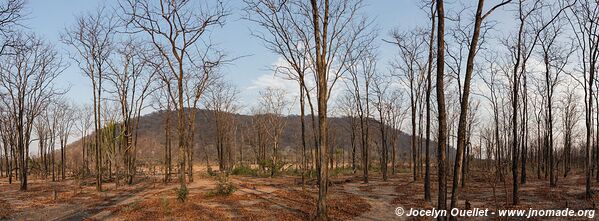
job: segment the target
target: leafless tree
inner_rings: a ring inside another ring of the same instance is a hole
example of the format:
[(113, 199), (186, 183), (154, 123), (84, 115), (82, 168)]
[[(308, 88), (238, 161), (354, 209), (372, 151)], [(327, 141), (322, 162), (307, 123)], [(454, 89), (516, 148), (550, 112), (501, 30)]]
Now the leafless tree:
[[(564, 10), (571, 6), (564, 3), (558, 5), (558, 10), (552, 11), (538, 24), (529, 26), (532, 19), (536, 16), (545, 15), (542, 13), (552, 5), (537, 0), (528, 2), (529, 1), (519, 0), (517, 5), (518, 31), (516, 34), (514, 42), (507, 40), (502, 44), (509, 48), (511, 58), (512, 70), (511, 76), (512, 100), (512, 120), (511, 124), (512, 132), (511, 136), (512, 144), (512, 167), (513, 189), (512, 200), (514, 205), (517, 205), (519, 201), (518, 186), (518, 165), (519, 153), (518, 123), (519, 93), (521, 85), (523, 89), (524, 109), (522, 110), (526, 111), (527, 73), (528, 73), (527, 64), (539, 40), (542, 31), (544, 30), (557, 19)], [(524, 121), (521, 129), (523, 137), (526, 132), (526, 121)], [(523, 85), (519, 84), (521, 79), (523, 80)], [(524, 119), (527, 118), (523, 115)]]
[[(300, 7), (299, 3), (291, 1), (253, 0), (244, 0), (247, 6), (245, 9), (247, 19), (259, 25), (264, 32), (253, 30), (253, 35), (262, 41), (269, 50), (283, 58), (285, 62), (284, 65), (275, 65), (273, 69), (275, 73), (280, 74), (291, 80), (298, 81), (300, 95), (299, 98), (300, 112), (302, 149), (303, 155), (303, 161), (302, 184), (304, 181), (305, 173), (308, 167), (307, 147), (305, 113), (305, 107), (307, 102), (310, 112), (312, 131), (315, 139), (317, 133), (312, 94), (312, 86), (309, 86), (310, 81), (306, 77), (310, 70), (309, 55), (310, 50), (306, 46), (311, 40), (309, 25), (309, 16), (297, 16), (297, 7)], [(318, 146), (318, 141), (314, 139), (314, 147)]]
[(98, 191), (102, 191), (102, 174), (101, 131), (103, 125), (101, 120), (102, 102), (102, 96), (103, 88), (102, 83), (109, 71), (109, 59), (114, 48), (114, 36), (116, 33), (117, 23), (113, 15), (104, 8), (100, 8), (95, 12), (89, 13), (78, 17), (77, 22), (74, 26), (67, 28), (61, 37), (62, 42), (74, 49), (75, 53), (70, 56), (78, 65), (79, 69), (92, 81), (94, 118), (95, 140), (94, 144), (96, 168), (96, 187)]
[(19, 159), (20, 179), (20, 190), (27, 191), (27, 184), (29, 148), (35, 118), (39, 116), (48, 104), (50, 99), (63, 92), (54, 87), (54, 81), (63, 70), (65, 65), (53, 46), (46, 43), (35, 36), (21, 33), (14, 37), (19, 46), (11, 47), (10, 55), (3, 58), (0, 67), (0, 93), (7, 99), (2, 99), (3, 106), (7, 107), (8, 114), (14, 121), (14, 127), (16, 131), (16, 145), (18, 152)]
[[(347, 60), (350, 51), (360, 44), (368, 34), (369, 21), (359, 14), (363, 6), (361, 0), (342, 1), (336, 0), (313, 0), (307, 2), (295, 1), (249, 1), (249, 8), (264, 7), (268, 9), (264, 14), (257, 14), (258, 17), (268, 15), (275, 18), (285, 16), (296, 21), (298, 26), (294, 27), (291, 23), (287, 28), (296, 28), (301, 34), (298, 39), (302, 48), (309, 49), (306, 54), (309, 73), (314, 74), (318, 115), (318, 144), (316, 149), (319, 190), (319, 197), (317, 205), (317, 219), (327, 219), (326, 206), (326, 198), (328, 178), (328, 168), (324, 162), (328, 162), (329, 156), (327, 116), (328, 102), (333, 86), (344, 72), (343, 65)], [(267, 28), (267, 34), (264, 39), (270, 42), (282, 42), (281, 39), (287, 38), (284, 33), (280, 33), (273, 29)], [(254, 18), (268, 25), (271, 18)], [(286, 16), (286, 11), (295, 13)], [(301, 59), (303, 55), (294, 54)]]
[[(438, 174), (437, 172), (438, 180), (438, 197), (437, 208), (443, 210), (447, 208), (446, 201), (447, 186), (446, 173), (447, 167), (446, 162), (447, 128), (447, 122), (444, 85), (445, 47), (445, 42), (444, 38), (445, 32), (445, 23), (444, 0), (436, 0), (437, 18), (437, 55), (436, 64), (437, 68), (436, 85), (438, 116), (438, 135), (437, 139), (438, 147), (437, 152)], [(439, 220), (445, 220), (445, 217), (440, 217)]]
[(135, 174), (135, 164), (137, 148), (136, 144), (137, 138), (135, 135), (139, 124), (138, 121), (142, 111), (145, 107), (144, 102), (154, 88), (151, 83), (155, 80), (156, 66), (152, 65), (152, 60), (156, 57), (153, 50), (143, 46), (143, 43), (130, 38), (116, 45), (116, 57), (109, 64), (110, 70), (106, 77), (108, 81), (112, 83), (109, 91), (113, 92), (115, 99), (118, 103), (120, 108), (120, 117), (121, 125), (120, 132), (124, 141), (119, 147), (123, 153), (123, 162), (126, 169), (126, 181), (129, 185), (133, 183), (133, 178)]
[(287, 114), (289, 110), (288, 107), (290, 104), (286, 97), (286, 93), (284, 89), (277, 89), (269, 87), (260, 93), (259, 102), (259, 107), (263, 116), (264, 122), (268, 128), (265, 131), (272, 148), (272, 153), (271, 158), (268, 163), (268, 166), (270, 170), (270, 176), (273, 177), (278, 169), (280, 168), (282, 163), (278, 157), (278, 151), (282, 134), (286, 124), (283, 116)]
[(351, 55), (345, 65), (349, 76), (349, 80), (344, 81), (346, 88), (350, 91), (353, 96), (355, 106), (359, 119), (361, 144), (363, 176), (364, 183), (368, 183), (368, 179), (369, 157), (368, 158), (370, 137), (369, 126), (369, 119), (371, 115), (370, 104), (370, 97), (373, 78), (376, 73), (376, 56), (373, 48), (369, 45)]
[[(549, 155), (550, 186), (555, 187), (556, 185), (556, 177), (554, 173), (554, 137), (553, 126), (554, 122), (553, 111), (554, 96), (556, 88), (560, 81), (560, 76), (564, 74), (565, 68), (569, 61), (570, 56), (574, 53), (574, 48), (570, 47), (566, 44), (562, 43), (559, 38), (564, 32), (563, 27), (566, 22), (562, 19), (557, 19), (549, 25), (546, 29), (542, 31), (539, 39), (540, 49), (539, 55), (542, 59), (544, 66), (544, 73), (546, 96), (545, 104), (547, 105), (546, 110), (548, 137), (548, 141), (547, 143)], [(523, 182), (525, 179), (525, 158), (523, 158), (522, 172)]]
[(573, 134), (575, 125), (576, 125), (580, 118), (580, 113), (577, 101), (581, 99), (575, 94), (576, 86), (568, 85), (562, 96), (561, 104), (563, 116), (562, 116), (564, 128), (564, 178), (567, 177), (570, 172), (572, 164), (572, 152), (574, 140)]
[[(195, 108), (207, 85), (214, 68), (219, 66), (223, 58), (219, 52), (210, 44), (201, 46), (201, 42), (207, 42), (205, 38), (206, 31), (224, 25), (225, 20), (229, 13), (225, 6), (220, 1), (213, 5), (206, 4), (200, 1), (189, 1), (185, 0), (169, 1), (162, 0), (158, 2), (146, 0), (129, 0), (119, 5), (126, 16), (128, 26), (132, 27), (134, 31), (143, 33), (159, 53), (160, 57), (166, 61), (167, 71), (161, 78), (166, 82), (169, 98), (177, 105), (173, 108), (177, 111), (177, 122), (179, 157), (179, 180), (181, 189), (187, 189), (184, 176), (186, 158), (188, 162), (188, 180), (193, 181), (192, 142), (194, 129), (195, 117)], [(186, 115), (185, 105), (192, 109)], [(176, 88), (171, 88), (171, 81), (176, 82)], [(196, 73), (190, 70), (196, 70), (200, 73)], [(198, 62), (196, 55), (200, 58)]]
[(471, 39), (468, 45), (468, 54), (464, 82), (463, 91), (460, 91), (461, 96), (460, 101), (460, 113), (458, 125), (458, 132), (456, 152), (456, 158), (454, 166), (453, 186), (452, 191), (451, 208), (455, 208), (457, 206), (458, 194), (458, 185), (462, 175), (460, 174), (464, 157), (464, 151), (466, 144), (466, 136), (468, 112), (470, 102), (469, 99), (471, 87), (471, 82), (473, 74), (475, 58), (478, 51), (479, 42), (481, 35), (481, 27), (484, 21), (492, 12), (498, 8), (507, 4), (512, 1), (510, 0), (503, 1), (498, 4), (493, 6), (486, 12), (484, 12), (484, 6), (485, 0), (479, 0), (478, 2), (473, 25)]
[(412, 133), (411, 137), (412, 155), (413, 179), (417, 181), (418, 177), (417, 170), (421, 165), (417, 160), (417, 139), (417, 117), (418, 109), (423, 93), (422, 89), (426, 79), (425, 71), (428, 71), (427, 56), (427, 39), (430, 35), (421, 30), (408, 31), (410, 32), (401, 33), (396, 31), (391, 34), (393, 40), (387, 41), (397, 46), (399, 50), (399, 59), (391, 65), (396, 69), (400, 71), (399, 76), (400, 79), (409, 92), (410, 98), (411, 122)]
[(69, 138), (72, 132), (73, 127), (75, 119), (75, 110), (73, 105), (63, 98), (55, 99), (54, 104), (56, 107), (54, 115), (56, 122), (56, 135), (58, 139), (60, 148), (61, 168), (60, 172), (62, 181), (66, 180), (66, 150)]
[(7, 49), (12, 46), (16, 46), (19, 42), (13, 39), (16, 30), (14, 26), (19, 26), (20, 21), (24, 19), (24, 15), (23, 10), (25, 6), (25, 0), (2, 0), (0, 3), (0, 55), (4, 55)]
[(75, 126), (81, 138), (81, 153), (82, 157), (81, 162), (82, 163), (81, 168), (80, 177), (83, 178), (87, 177), (89, 170), (89, 165), (91, 153), (90, 152), (92, 144), (89, 139), (90, 133), (90, 128), (92, 127), (93, 119), (93, 111), (92, 106), (88, 104), (85, 104), (78, 107), (75, 114), (79, 116), (76, 120)]
[(599, 24), (595, 21), (599, 20), (599, 5), (596, 1), (584, 0), (574, 2), (574, 7), (570, 7), (570, 13), (566, 14), (571, 25), (576, 42), (579, 49), (579, 61), (584, 80), (581, 82), (585, 93), (585, 115), (586, 137), (585, 145), (586, 155), (585, 159), (586, 171), (586, 187), (585, 194), (586, 198), (592, 198), (591, 179), (592, 175), (591, 168), (591, 155), (592, 129), (593, 89), (593, 84), (596, 78), (597, 62), (599, 58)]
[(227, 171), (231, 169), (234, 162), (229, 158), (233, 152), (236, 126), (235, 115), (240, 110), (239, 99), (239, 92), (236, 87), (228, 83), (222, 81), (218, 81), (207, 89), (206, 96), (206, 108), (211, 111), (210, 115), (214, 121), (216, 129), (215, 144), (216, 145), (220, 171)]

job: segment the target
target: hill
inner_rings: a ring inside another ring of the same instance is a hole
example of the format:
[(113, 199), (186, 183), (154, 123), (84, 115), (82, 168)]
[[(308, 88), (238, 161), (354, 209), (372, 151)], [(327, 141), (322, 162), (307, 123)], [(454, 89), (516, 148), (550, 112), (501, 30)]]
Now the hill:
[[(138, 135), (137, 162), (144, 164), (158, 164), (162, 162), (164, 154), (165, 138), (165, 119), (168, 111), (157, 111), (140, 117)], [(216, 125), (213, 112), (199, 108), (196, 115), (196, 135), (194, 139), (194, 161), (214, 163), (217, 159), (216, 138)], [(250, 140), (253, 132), (251, 127), (254, 116), (226, 113), (235, 119), (235, 126), (240, 132), (234, 133), (235, 138), (232, 144), (233, 158), (238, 159), (242, 154), (244, 162), (255, 162), (256, 151)], [(283, 116), (284, 127), (279, 144), (279, 152), (288, 163), (298, 158), (296, 154), (301, 153), (301, 124), (300, 117), (296, 115)], [(331, 144), (336, 150), (336, 158), (341, 162), (349, 162), (351, 155), (351, 117), (329, 117)], [(396, 152), (398, 161), (406, 162), (411, 157), (411, 135), (402, 131), (389, 129), (396, 137)], [(371, 160), (379, 160), (380, 136), (379, 122), (373, 119), (369, 119), (371, 141), (369, 153)], [(69, 155), (73, 155), (73, 160), (80, 161), (81, 147), (81, 139), (69, 145)], [(176, 113), (171, 111), (173, 159), (176, 159)], [(313, 140), (310, 116), (306, 116), (306, 131), (308, 148), (312, 148)], [(359, 127), (356, 139), (356, 156), (359, 161), (361, 154), (361, 149), (359, 139)], [(433, 158), (436, 152), (436, 144), (433, 140), (430, 151)], [(422, 141), (424, 149), (424, 139)], [(266, 151), (270, 151), (270, 146)]]

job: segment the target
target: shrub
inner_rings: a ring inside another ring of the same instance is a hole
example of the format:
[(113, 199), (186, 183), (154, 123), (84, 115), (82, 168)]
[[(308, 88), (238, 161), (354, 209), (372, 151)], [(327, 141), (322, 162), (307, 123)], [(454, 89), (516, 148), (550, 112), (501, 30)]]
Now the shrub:
[(235, 192), (236, 188), (230, 180), (227, 174), (221, 173), (217, 178), (217, 182), (216, 187), (213, 191), (209, 192), (210, 197), (211, 196), (215, 196), (217, 195), (222, 196), (226, 196), (231, 194)]
[(335, 167), (331, 172), (331, 176), (345, 175), (352, 174), (353, 174), (353, 171), (351, 167)]
[(209, 167), (207, 169), (207, 174), (210, 176), (216, 176), (217, 175), (215, 171), (211, 169), (213, 168)]
[(236, 175), (251, 176), (258, 176), (258, 171), (248, 166), (240, 166), (233, 168), (233, 170), (231, 172), (232, 175)]
[[(265, 168), (269, 171), (268, 174), (278, 174), (284, 167), (286, 164), (286, 163), (280, 160), (275, 162), (274, 163), (272, 159), (267, 159), (269, 160), (263, 160), (259, 162), (259, 165)], [(274, 173), (273, 172), (274, 170)]]
[(188, 196), (189, 191), (186, 186), (182, 188), (177, 188), (176, 191), (177, 199), (182, 202), (185, 202)]
[(167, 198), (164, 196), (163, 195), (160, 199), (161, 205), (165, 215), (170, 215), (171, 210), (170, 206), (170, 202), (169, 202), (168, 198)]

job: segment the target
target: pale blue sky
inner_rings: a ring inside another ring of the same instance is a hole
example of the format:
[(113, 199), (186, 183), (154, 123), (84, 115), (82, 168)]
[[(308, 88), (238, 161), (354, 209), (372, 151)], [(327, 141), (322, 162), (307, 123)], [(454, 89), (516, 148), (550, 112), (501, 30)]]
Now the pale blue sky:
[[(259, 40), (250, 36), (250, 29), (255, 28), (253, 24), (241, 18), (245, 14), (241, 10), (245, 4), (240, 0), (232, 0), (229, 4), (232, 10), (232, 14), (223, 28), (214, 31), (211, 38), (232, 57), (246, 56), (236, 61), (225, 70), (226, 78), (239, 87), (243, 103), (247, 105), (252, 104), (254, 99), (261, 84), (260, 79), (272, 78), (272, 73), (267, 70), (268, 66), (276, 62), (278, 57), (265, 49)], [(65, 28), (73, 24), (77, 15), (93, 10), (103, 3), (110, 6), (116, 5), (116, 0), (29, 0), (27, 5), (28, 19), (23, 22), (28, 29), (40, 35), (53, 44), (60, 50), (64, 52), (65, 61), (72, 62), (67, 55), (68, 48), (59, 41), (60, 34)], [(386, 37), (388, 32), (395, 27), (413, 27), (418, 20), (423, 21), (424, 12), (417, 7), (418, 0), (371, 0), (366, 2), (366, 14), (373, 17), (381, 31), (381, 38)], [(84, 77), (75, 65), (71, 65), (63, 74), (60, 80), (60, 85), (72, 85), (68, 97), (77, 103), (89, 103), (91, 96), (90, 81)], [(381, 47), (381, 64), (385, 65), (394, 52), (392, 47)]]

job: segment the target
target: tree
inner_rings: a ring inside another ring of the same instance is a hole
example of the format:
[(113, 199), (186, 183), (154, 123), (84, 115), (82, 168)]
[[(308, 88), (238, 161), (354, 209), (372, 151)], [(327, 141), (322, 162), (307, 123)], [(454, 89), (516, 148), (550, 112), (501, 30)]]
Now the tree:
[(82, 163), (81, 168), (81, 178), (86, 178), (89, 172), (89, 161), (90, 161), (89, 157), (91, 156), (90, 152), (90, 148), (92, 143), (89, 140), (89, 134), (90, 136), (89, 130), (92, 126), (93, 118), (93, 113), (92, 106), (88, 104), (83, 105), (78, 107), (75, 114), (79, 116), (76, 120), (75, 126), (80, 135), (81, 139), (81, 153), (82, 157), (81, 162)]
[(426, 123), (425, 158), (425, 167), (424, 190), (424, 197), (425, 201), (431, 202), (430, 172), (430, 155), (429, 151), (430, 147), (431, 113), (431, 109), (430, 102), (431, 104), (432, 82), (433, 62), (434, 50), (435, 28), (436, 24), (435, 13), (436, 15), (435, 1), (431, 1), (430, 4), (429, 18), (431, 22), (428, 45), (427, 71), (426, 84)]
[[(144, 33), (165, 62), (167, 71), (161, 78), (166, 84), (169, 97), (176, 106), (177, 116), (179, 175), (180, 189), (187, 189), (185, 181), (185, 163), (187, 158), (189, 180), (193, 181), (193, 164), (192, 160), (193, 152), (191, 148), (195, 120), (189, 121), (195, 118), (195, 108), (207, 85), (210, 78), (208, 73), (212, 73), (213, 69), (219, 65), (222, 57), (218, 51), (216, 60), (208, 60), (214, 52), (211, 44), (200, 50), (198, 42), (202, 42), (207, 31), (215, 27), (224, 25), (225, 19), (230, 14), (221, 2), (213, 6), (203, 4), (197, 1), (169, 1), (161, 0), (157, 3), (149, 0), (129, 0), (119, 5), (126, 16), (128, 26), (139, 32)], [(188, 114), (184, 109), (186, 104), (193, 104)], [(193, 58), (197, 55), (204, 59), (199, 63)], [(175, 82), (175, 88), (171, 88), (171, 81)], [(189, 70), (197, 70), (197, 74)]]
[(126, 169), (126, 182), (131, 186), (136, 169), (135, 163), (137, 148), (136, 144), (137, 136), (135, 136), (139, 124), (138, 120), (144, 107), (144, 102), (147, 97), (152, 91), (151, 85), (152, 81), (156, 80), (155, 73), (157, 73), (156, 66), (151, 65), (152, 60), (156, 57), (153, 50), (144, 47), (142, 43), (133, 39), (128, 39), (116, 45), (116, 57), (109, 63), (110, 71), (107, 75), (107, 80), (112, 83), (113, 93), (120, 108), (120, 115), (121, 127), (119, 131), (121, 136), (124, 141), (119, 148), (123, 153), (123, 162)]
[(239, 91), (235, 86), (223, 81), (219, 81), (207, 88), (206, 99), (206, 108), (211, 111), (210, 115), (214, 121), (216, 130), (215, 145), (217, 149), (217, 153), (219, 165), (219, 171), (229, 171), (233, 166), (231, 161), (226, 157), (232, 153), (232, 152), (235, 133), (234, 133), (236, 126), (235, 115), (240, 109), (238, 102)]
[(308, 159), (306, 151), (307, 147), (306, 134), (305, 107), (307, 102), (309, 108), (313, 135), (314, 135), (314, 149), (318, 146), (316, 123), (316, 119), (314, 111), (314, 105), (312, 101), (312, 89), (309, 85), (310, 81), (306, 79), (306, 75), (310, 71), (309, 56), (310, 50), (306, 46), (310, 40), (309, 17), (297, 15), (297, 8), (301, 6), (298, 2), (287, 1), (257, 0), (244, 0), (247, 6), (245, 10), (247, 14), (246, 18), (254, 23), (258, 24), (265, 32), (253, 31), (252, 35), (261, 40), (269, 50), (278, 55), (285, 60), (284, 65), (279, 65), (275, 64), (272, 68), (276, 74), (280, 74), (291, 80), (297, 81), (299, 88), (300, 95), (299, 97), (302, 147), (303, 157), (303, 162), (302, 183), (304, 183), (304, 177), (308, 167), (307, 163)]
[(572, 164), (572, 152), (574, 139), (573, 135), (575, 126), (580, 118), (580, 114), (578, 109), (578, 105), (577, 101), (581, 99), (575, 94), (576, 87), (572, 87), (571, 85), (568, 85), (562, 96), (561, 104), (563, 116), (562, 115), (564, 130), (564, 178), (567, 177), (570, 172)]
[(364, 49), (358, 50), (351, 54), (347, 62), (345, 63), (347, 72), (350, 76), (349, 82), (344, 81), (348, 90), (353, 96), (355, 106), (359, 119), (360, 133), (362, 152), (363, 183), (368, 183), (369, 154), (369, 143), (370, 139), (369, 124), (368, 122), (371, 115), (370, 106), (371, 85), (375, 74), (376, 74), (376, 58), (374, 48), (370, 45), (364, 45)]
[(484, 21), (493, 11), (502, 6), (508, 4), (511, 0), (504, 1), (492, 7), (485, 13), (483, 12), (484, 8), (484, 0), (479, 0), (475, 16), (471, 39), (468, 45), (469, 46), (463, 90), (463, 92), (460, 92), (461, 96), (460, 105), (460, 113), (458, 125), (458, 132), (456, 152), (456, 157), (454, 165), (454, 170), (451, 203), (451, 208), (455, 208), (457, 206), (458, 194), (458, 185), (461, 178), (461, 174), (462, 162), (464, 158), (464, 149), (466, 145), (466, 136), (468, 112), (470, 102), (469, 100), (472, 76), (473, 76), (475, 58), (478, 51), (479, 40), (481, 33), (481, 26)]
[[(518, 7), (518, 30), (515, 42), (505, 41), (504, 45), (509, 48), (512, 65), (511, 81), (512, 95), (511, 104), (512, 102), (512, 118), (511, 123), (512, 131), (511, 135), (512, 143), (512, 167), (513, 189), (512, 200), (514, 205), (517, 205), (519, 201), (518, 188), (518, 157), (519, 145), (518, 141), (523, 139), (518, 139), (518, 111), (520, 82), (521, 78), (523, 79), (524, 103), (524, 111), (527, 112), (526, 103), (526, 74), (528, 73), (527, 64), (538, 42), (542, 31), (544, 30), (557, 19), (564, 10), (572, 5), (565, 5), (560, 4), (558, 12), (552, 12), (549, 17), (529, 28), (527, 25), (534, 16), (542, 15), (543, 9), (551, 6), (538, 0), (527, 2), (520, 0), (517, 5)], [(526, 127), (526, 121), (524, 121), (522, 131), (524, 136)], [(526, 116), (523, 115), (525, 120)]]
[(585, 117), (586, 135), (585, 148), (586, 152), (585, 161), (585, 170), (586, 181), (585, 196), (587, 199), (592, 197), (591, 180), (592, 175), (591, 168), (591, 152), (592, 116), (593, 104), (592, 100), (593, 92), (593, 84), (595, 80), (595, 75), (597, 68), (597, 62), (599, 58), (599, 24), (595, 21), (599, 20), (599, 4), (594, 1), (585, 0), (575, 1), (573, 7), (570, 7), (570, 13), (566, 14), (572, 28), (575, 39), (580, 51), (580, 55), (579, 60), (584, 80), (582, 84), (585, 94), (584, 98), (585, 102)]
[[(438, 197), (437, 208), (444, 211), (447, 207), (446, 202), (447, 183), (446, 178), (446, 166), (447, 125), (445, 101), (444, 87), (445, 45), (444, 37), (445, 33), (445, 21), (444, 4), (443, 0), (436, 0), (437, 18), (438, 23), (437, 26), (437, 58), (436, 63), (437, 67), (436, 80), (437, 105), (438, 109), (438, 136), (437, 140), (438, 146), (437, 151), (438, 175)], [(439, 220), (445, 220), (445, 217), (440, 217)]]
[(6, 50), (10, 50), (10, 47), (16, 46), (19, 42), (13, 39), (15, 32), (15, 26), (19, 25), (19, 22), (24, 19), (23, 10), (25, 6), (25, 0), (2, 0), (0, 3), (0, 56), (5, 54)]
[[(554, 121), (553, 112), (554, 94), (560, 80), (560, 75), (564, 73), (565, 66), (569, 63), (569, 58), (574, 52), (574, 48), (569, 48), (563, 44), (560, 44), (559, 38), (563, 33), (564, 21), (558, 19), (550, 24), (546, 29), (542, 31), (539, 39), (540, 49), (539, 55), (542, 59), (544, 66), (544, 79), (546, 94), (546, 121), (548, 133), (548, 141), (547, 143), (549, 155), (550, 186), (553, 187), (557, 186), (556, 181), (554, 161), (554, 138), (553, 127)], [(525, 158), (523, 158), (522, 175), (524, 182), (525, 180)]]
[(69, 103), (64, 99), (58, 98), (55, 102), (56, 109), (55, 110), (54, 117), (56, 121), (56, 134), (58, 138), (60, 148), (61, 168), (60, 172), (62, 181), (66, 180), (66, 149), (68, 142), (68, 138), (70, 137), (74, 123), (75, 113), (74, 106)]
[(413, 175), (413, 180), (418, 180), (417, 169), (421, 164), (421, 162), (417, 162), (417, 130), (416, 126), (418, 109), (422, 94), (423, 85), (426, 79), (424, 74), (428, 67), (426, 58), (426, 36), (430, 35), (420, 30), (415, 30), (409, 32), (401, 33), (396, 31), (392, 33), (393, 41), (386, 41), (398, 46), (399, 52), (399, 61), (396, 61), (392, 64), (393, 68), (401, 71), (400, 78), (401, 81), (409, 90), (411, 117), (411, 132), (412, 130), (411, 140)]
[(374, 84), (374, 92), (376, 99), (374, 102), (375, 109), (377, 110), (379, 119), (379, 126), (381, 139), (380, 141), (381, 145), (380, 164), (381, 168), (381, 172), (383, 176), (383, 180), (386, 181), (388, 180), (387, 167), (388, 166), (389, 138), (390, 136), (387, 128), (390, 121), (389, 117), (390, 117), (391, 106), (392, 104), (389, 100), (389, 82), (384, 80), (385, 76), (380, 75), (376, 75), (373, 82)]
[[(359, 13), (363, 5), (361, 0), (342, 1), (334, 0), (313, 0), (306, 2), (293, 0), (295, 1), (246, 1), (252, 12), (265, 7), (264, 13), (257, 13), (255, 20), (261, 22), (261, 26), (265, 27), (272, 23), (271, 20), (281, 22), (280, 18), (293, 19), (298, 23), (280, 23), (286, 25), (284, 30), (297, 29), (300, 34), (298, 41), (287, 41), (291, 42), (299, 42), (299, 48), (308, 49), (305, 53), (309, 71), (314, 75), (317, 101), (318, 119), (317, 148), (316, 148), (319, 191), (316, 215), (318, 219), (326, 220), (326, 200), (328, 173), (328, 166), (323, 162), (328, 162), (328, 125), (327, 120), (328, 102), (332, 88), (345, 70), (343, 66), (347, 60), (349, 53), (359, 45), (368, 34), (369, 21), (362, 17)], [(262, 39), (268, 42), (280, 42), (290, 36), (284, 34), (289, 32), (280, 32), (275, 28), (266, 27), (267, 32)], [(297, 55), (297, 50), (293, 49), (285, 52), (295, 53), (293, 57), (304, 59), (301, 51)], [(286, 15), (289, 11), (294, 13)], [(275, 45), (286, 45), (282, 44), (275, 43)]]
[(267, 164), (271, 172), (270, 176), (273, 177), (280, 166), (280, 161), (278, 157), (279, 142), (286, 124), (283, 118), (284, 114), (289, 111), (288, 109), (289, 103), (286, 97), (286, 93), (284, 89), (277, 89), (268, 87), (260, 93), (259, 102), (259, 108), (263, 116), (264, 123), (267, 128), (265, 131), (268, 138), (272, 146), (272, 154), (271, 158)]
[(0, 67), (0, 94), (2, 94), (8, 99), (2, 99), (3, 106), (7, 107), (8, 115), (15, 121), (14, 126), (16, 133), (16, 145), (18, 152), (19, 163), (20, 191), (27, 191), (28, 177), (29, 147), (35, 118), (38, 117), (47, 106), (51, 98), (60, 94), (64, 93), (54, 87), (54, 81), (64, 68), (64, 63), (54, 48), (33, 35), (20, 33), (14, 38), (18, 46), (10, 48), (9, 56), (4, 57)]
[(70, 57), (78, 64), (79, 69), (92, 81), (93, 97), (93, 104), (95, 137), (94, 144), (96, 168), (96, 189), (102, 192), (102, 156), (101, 139), (102, 141), (101, 129), (103, 125), (101, 120), (103, 81), (108, 73), (109, 63), (109, 59), (114, 48), (114, 36), (116, 32), (117, 23), (112, 15), (102, 8), (97, 11), (78, 17), (76, 25), (66, 29), (65, 33), (61, 36), (61, 41), (76, 50)]

